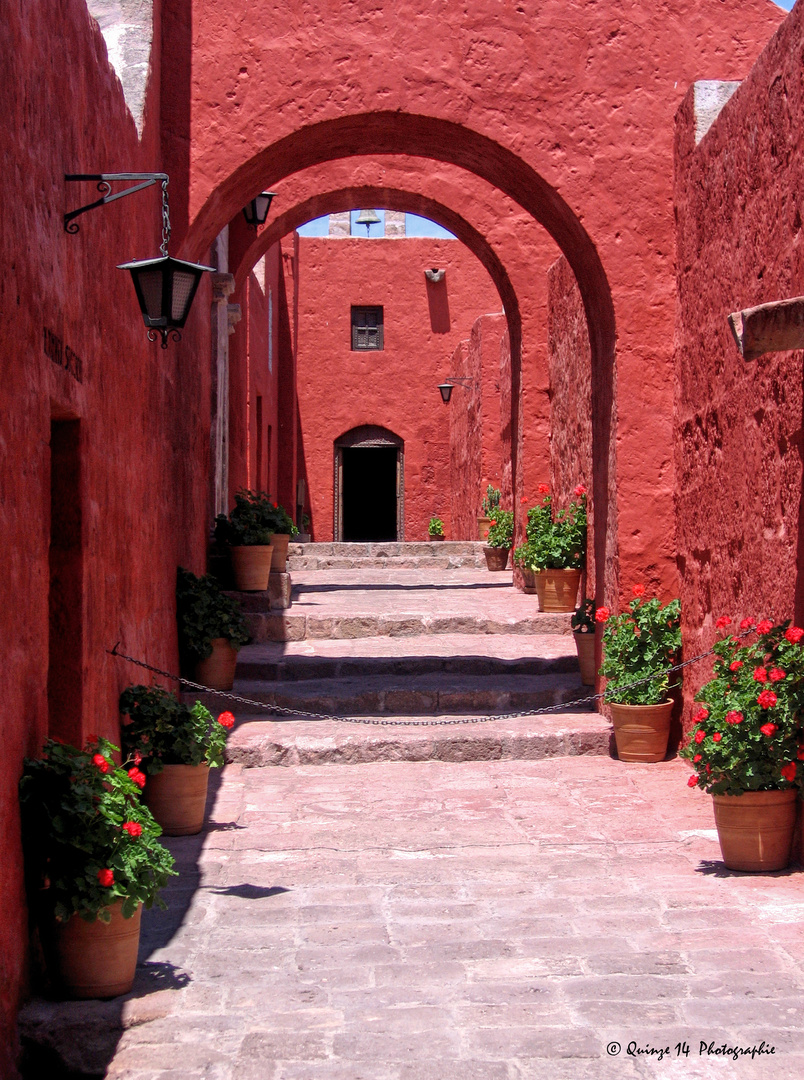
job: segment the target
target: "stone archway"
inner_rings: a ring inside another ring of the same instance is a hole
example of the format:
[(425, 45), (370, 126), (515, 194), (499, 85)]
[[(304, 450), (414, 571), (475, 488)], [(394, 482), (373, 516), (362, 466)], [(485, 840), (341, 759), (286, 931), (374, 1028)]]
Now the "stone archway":
[[(404, 541), (404, 441), (388, 429), (375, 425), (362, 425), (345, 433), (334, 441), (334, 513), (333, 536), (336, 541)], [(389, 490), (371, 490), (372, 480), (383, 488)]]

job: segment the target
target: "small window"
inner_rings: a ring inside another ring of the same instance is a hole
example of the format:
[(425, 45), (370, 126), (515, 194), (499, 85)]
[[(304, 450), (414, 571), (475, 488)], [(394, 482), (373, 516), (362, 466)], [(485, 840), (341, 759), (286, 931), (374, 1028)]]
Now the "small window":
[(352, 334), (352, 350), (383, 350), (383, 306), (353, 306), (351, 310)]

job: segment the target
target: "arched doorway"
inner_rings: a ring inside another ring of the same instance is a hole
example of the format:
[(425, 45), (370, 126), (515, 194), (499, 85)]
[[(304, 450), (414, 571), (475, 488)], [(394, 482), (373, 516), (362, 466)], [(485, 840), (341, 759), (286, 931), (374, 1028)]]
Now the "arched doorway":
[(352, 542), (404, 541), (404, 444), (402, 439), (387, 429), (372, 425), (364, 425), (353, 429), (337, 439), (334, 446), (334, 536), (336, 541)]

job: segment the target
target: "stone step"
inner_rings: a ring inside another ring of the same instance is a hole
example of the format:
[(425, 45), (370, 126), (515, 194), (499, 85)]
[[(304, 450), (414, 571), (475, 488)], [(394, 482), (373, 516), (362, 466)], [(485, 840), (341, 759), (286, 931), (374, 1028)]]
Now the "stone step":
[[(412, 715), (481, 713), (492, 714), (575, 702), (589, 696), (589, 688), (582, 686), (578, 672), (535, 675), (497, 675), (485, 676), (432, 674), (372, 676), (281, 682), (252, 679), (236, 679), (233, 692), (251, 700), (303, 712), (340, 716), (365, 715)], [(213, 711), (222, 707), (220, 697), (213, 693), (191, 693), (187, 696), (193, 700), (200, 700)]]
[(575, 644), (570, 635), (550, 634), (526, 635), (441, 635), (431, 634), (404, 638), (376, 637), (334, 640), (320, 639), (297, 642), (270, 642), (246, 646), (238, 652), (238, 678), (277, 681), (353, 677), (368, 675), (417, 675), (440, 672), (450, 675), (532, 675), (578, 672)]
[(398, 717), (392, 726), (382, 716), (370, 717), (371, 723), (308, 722), (293, 720), (270, 722), (250, 714), (241, 715), (227, 742), (226, 760), (247, 767), (354, 764), (395, 761), (426, 761), (461, 762), (587, 755), (610, 756), (613, 745), (611, 725), (600, 713), (568, 711), (560, 713), (477, 724), (439, 724), (439, 720), (457, 718), (435, 717), (426, 725), (402, 726), (406, 718)]
[(288, 568), (291, 572), (299, 570), (389, 568), (432, 569), (485, 568), (482, 543), (471, 541), (441, 541), (443, 542), (325, 543), (291, 544), (288, 550)]
[(511, 635), (571, 634), (571, 614), (541, 613), (535, 610), (529, 615), (505, 615), (501, 613), (473, 614), (446, 611), (442, 613), (404, 612), (381, 614), (375, 611), (352, 610), (347, 613), (299, 611), (298, 604), (288, 612), (246, 612), (245, 617), (249, 633), (255, 643), (274, 641), (297, 641), (309, 639), (347, 639), (386, 636), (398, 638), (425, 635), (458, 634), (487, 635)]

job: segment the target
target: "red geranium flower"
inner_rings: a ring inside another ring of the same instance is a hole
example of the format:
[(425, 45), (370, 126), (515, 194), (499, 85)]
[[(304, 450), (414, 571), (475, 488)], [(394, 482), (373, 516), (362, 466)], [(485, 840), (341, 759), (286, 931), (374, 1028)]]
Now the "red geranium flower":
[(759, 667), (754, 670), (753, 675), (754, 680), (763, 683), (767, 682), (768, 675), (767, 670), (763, 667)]
[(760, 706), (766, 709), (775, 706), (777, 702), (777, 697), (775, 693), (769, 690), (763, 690), (758, 696), (757, 701)]
[(698, 754), (694, 755), (693, 759), (692, 759), (694, 763), (698, 763), (702, 760), (702, 756), (699, 752)]
[(111, 887), (114, 883), (114, 875), (112, 870), (107, 868), (98, 870), (97, 875), (97, 879), (100, 885), (104, 887)]
[(716, 628), (721, 629), (731, 624), (731, 618), (725, 615), (720, 617), (715, 621)]
[(741, 712), (732, 710), (727, 713), (725, 717), (725, 722), (731, 724), (738, 724), (742, 722), (744, 718)]
[(694, 774), (689, 777), (687, 784), (690, 788), (698, 786), (698, 777)]
[(137, 822), (125, 822), (121, 828), (133, 837), (139, 837), (142, 833), (142, 825)]
[(764, 619), (757, 625), (756, 629), (757, 633), (761, 635), (768, 633), (772, 629), (773, 625), (770, 620)]
[(538, 493), (544, 495), (549, 494), (550, 489), (548, 484), (544, 483), (540, 483), (538, 486)]
[(601, 623), (605, 623), (610, 616), (610, 608), (603, 606), (596, 610), (595, 617), (596, 622)]
[(796, 644), (804, 637), (804, 629), (794, 626), (790, 626), (785, 632), (785, 638), (790, 642)]
[(92, 759), (92, 763), (104, 774), (109, 771), (110, 765), (106, 758), (100, 754), (95, 754)]
[(744, 618), (739, 625), (740, 630), (746, 630), (752, 628), (754, 624), (752, 618)]
[(786, 676), (786, 672), (780, 669), (776, 668), (772, 668), (769, 673), (769, 678), (771, 682), (777, 682), (783, 680)]
[(798, 750), (797, 755), (798, 760), (804, 760), (804, 745), (800, 746), (799, 746)]
[(576, 497), (580, 497), (586, 494), (586, 487), (582, 484), (578, 484), (575, 489), (574, 493)]
[(731, 671), (736, 671), (743, 666), (743, 662), (739, 660), (733, 660), (729, 666)]
[(524, 495), (521, 499), (521, 504), (525, 505), (528, 501), (528, 497)]
[(718, 742), (722, 740), (722, 734), (719, 732), (715, 732), (712, 736), (714, 742)]
[(789, 782), (793, 782), (795, 778), (797, 770), (797, 766), (795, 762), (790, 762), (781, 769), (781, 774), (783, 778)]
[(224, 711), (219, 715), (218, 720), (219, 723), (226, 728), (232, 728), (235, 723), (235, 716), (229, 711)]
[(145, 787), (146, 779), (145, 774), (135, 767), (129, 770), (128, 771), (128, 775), (133, 782), (141, 788)]
[(135, 765), (139, 765), (143, 759), (142, 754), (138, 751), (134, 751), (133, 760)]
[(770, 738), (775, 733), (777, 729), (777, 725), (769, 722), (760, 727), (761, 733)]
[(639, 583), (633, 586), (632, 590), (634, 597), (643, 597), (646, 588), (644, 584)]
[(703, 742), (706, 736), (704, 731), (699, 729), (699, 730), (695, 732), (694, 739), (695, 743), (699, 744)]
[(708, 710), (703, 706), (692, 718), (692, 723), (698, 723), (704, 719), (708, 718), (709, 714)]

